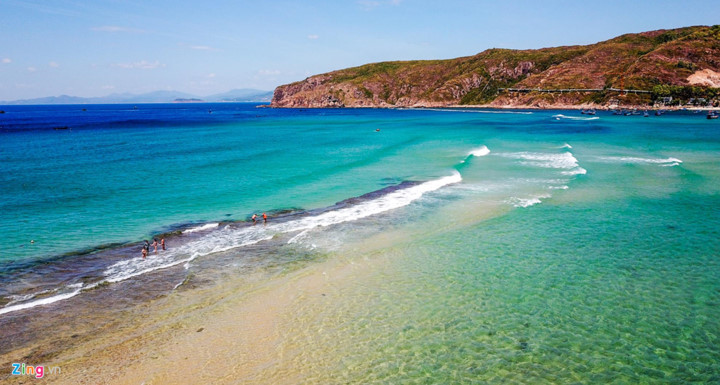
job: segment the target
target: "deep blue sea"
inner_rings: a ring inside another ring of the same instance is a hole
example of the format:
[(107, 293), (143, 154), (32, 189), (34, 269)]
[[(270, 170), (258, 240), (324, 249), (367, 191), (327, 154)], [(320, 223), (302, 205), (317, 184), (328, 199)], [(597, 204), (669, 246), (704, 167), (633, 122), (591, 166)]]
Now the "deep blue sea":
[[(371, 242), (384, 233), (398, 238), (384, 252), (393, 255), (392, 277), (369, 285), (362, 301), (336, 305), (349, 321), (333, 330), (332, 347), (324, 357), (342, 356), (350, 370), (307, 376), (311, 382), (396, 383), (404, 381), (506, 383), (720, 383), (720, 123), (691, 112), (669, 112), (661, 116), (616, 116), (604, 111), (590, 117), (575, 111), (507, 111), (467, 109), (274, 109), (233, 103), (58, 106), (4, 106), (0, 119), (0, 318), (33, 309), (50, 308), (83, 296), (86, 291), (110, 286), (170, 268), (192, 271), (204, 265), (243, 261), (247, 248), (265, 244), (291, 245), (290, 260), (297, 249), (331, 258), (349, 245)], [(142, 241), (165, 237), (168, 247), (141, 258)], [(252, 214), (268, 214), (268, 223), (250, 221)], [(254, 261), (265, 258), (255, 250)]]

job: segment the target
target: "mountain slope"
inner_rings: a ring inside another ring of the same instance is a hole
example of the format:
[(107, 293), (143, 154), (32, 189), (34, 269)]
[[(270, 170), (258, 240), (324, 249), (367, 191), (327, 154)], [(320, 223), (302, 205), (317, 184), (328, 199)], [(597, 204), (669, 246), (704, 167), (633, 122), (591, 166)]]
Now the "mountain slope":
[[(637, 104), (650, 102), (657, 94), (626, 94), (612, 89), (633, 89), (651, 91), (658, 86), (675, 86), (684, 87), (696, 84), (720, 88), (720, 26), (700, 26), (623, 35), (603, 42), (584, 46), (570, 46), (528, 50), (490, 49), (473, 56), (446, 60), (406, 61), (374, 63), (313, 76), (302, 81), (278, 87), (273, 96), (272, 107), (393, 107), (471, 105), (548, 107), (561, 104), (607, 104), (618, 101)], [(594, 91), (570, 92), (547, 92), (561, 89), (594, 89)], [(524, 92), (530, 89), (542, 89), (546, 92)], [(522, 92), (509, 92), (506, 88), (521, 89)], [(717, 95), (714, 90), (703, 92)]]
[(229, 91), (225, 93), (212, 95), (204, 97), (194, 95), (177, 91), (156, 91), (142, 94), (118, 93), (100, 97), (85, 98), (65, 95), (30, 99), (0, 102), (1, 105), (12, 105), (23, 104), (27, 105), (38, 104), (103, 104), (126, 103), (170, 103), (180, 100), (201, 100), (209, 102), (269, 102), (272, 96), (272, 92), (252, 89), (238, 89)]

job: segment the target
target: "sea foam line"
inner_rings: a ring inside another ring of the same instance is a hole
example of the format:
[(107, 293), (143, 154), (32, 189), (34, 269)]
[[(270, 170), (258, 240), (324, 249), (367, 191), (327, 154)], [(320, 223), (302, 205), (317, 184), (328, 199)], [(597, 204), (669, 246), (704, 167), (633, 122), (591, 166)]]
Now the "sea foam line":
[(565, 119), (570, 120), (588, 121), (601, 119), (599, 118), (601, 117), (594, 116), (596, 117), (578, 117), (566, 116), (562, 114), (559, 114), (551, 116), (557, 120)]
[(565, 170), (561, 173), (564, 175), (573, 175), (586, 174), (587, 170), (579, 166), (578, 160), (569, 152), (564, 152), (556, 154), (550, 153), (520, 152), (516, 153), (501, 153), (495, 154), (504, 157), (519, 160), (523, 164), (536, 167), (558, 169)]
[(526, 208), (543, 202), (540, 200), (550, 198), (550, 195), (542, 195), (537, 197), (525, 198), (513, 197), (506, 201), (507, 203), (511, 204), (515, 207), (522, 208)]
[(627, 156), (607, 156), (605, 157), (599, 157), (600, 161), (605, 161), (613, 163), (619, 163), (642, 164), (656, 164), (665, 167), (677, 166), (684, 162), (679, 159), (671, 157), (665, 158), (647, 158)]
[(199, 226), (187, 229), (182, 232), (183, 234), (196, 232), (215, 228), (219, 226), (219, 223), (208, 223)]
[(50, 304), (56, 302), (64, 300), (75, 296), (79, 294), (83, 289), (79, 288), (71, 292), (62, 294), (54, 296), (45, 298), (38, 300), (0, 308), (0, 315), (16, 311), (30, 308), (42, 305)]

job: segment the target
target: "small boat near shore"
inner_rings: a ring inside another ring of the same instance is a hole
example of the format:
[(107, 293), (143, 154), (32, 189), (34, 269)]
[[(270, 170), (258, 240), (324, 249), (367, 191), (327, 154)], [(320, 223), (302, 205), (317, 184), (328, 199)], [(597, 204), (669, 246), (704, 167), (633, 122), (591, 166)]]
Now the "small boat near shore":
[(713, 111), (708, 111), (708, 113), (706, 117), (708, 119), (718, 119), (720, 116), (717, 112)]

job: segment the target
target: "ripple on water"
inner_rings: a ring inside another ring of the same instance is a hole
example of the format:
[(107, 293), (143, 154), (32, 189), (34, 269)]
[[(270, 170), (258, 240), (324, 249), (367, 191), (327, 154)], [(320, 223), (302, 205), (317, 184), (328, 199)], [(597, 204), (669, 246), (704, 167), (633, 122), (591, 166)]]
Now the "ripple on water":
[[(517, 383), (700, 382), (716, 382), (720, 359), (720, 321), (718, 278), (720, 263), (712, 252), (712, 242), (690, 249), (684, 236), (664, 225), (671, 218), (685, 217), (684, 224), (697, 237), (713, 225), (690, 219), (707, 208), (641, 201), (633, 214), (622, 207), (540, 207), (494, 219), (455, 233), (437, 235), (383, 251), (378, 257), (389, 262), (380, 272), (331, 294), (339, 300), (324, 304), (321, 314), (292, 335), (293, 344), (305, 347), (297, 362), (299, 370), (309, 373), (309, 382), (339, 381), (344, 383), (453, 382)], [(645, 217), (632, 217), (640, 211)]]

